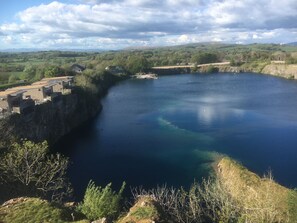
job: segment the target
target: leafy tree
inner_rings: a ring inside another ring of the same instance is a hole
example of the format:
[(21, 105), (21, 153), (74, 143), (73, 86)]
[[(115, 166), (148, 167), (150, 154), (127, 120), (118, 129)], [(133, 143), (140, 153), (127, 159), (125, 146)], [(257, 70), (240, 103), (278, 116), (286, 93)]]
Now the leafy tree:
[(66, 177), (66, 172), (68, 165), (68, 159), (59, 154), (51, 155), (48, 154), (48, 145), (46, 141), (39, 143), (35, 143), (24, 139), (21, 143), (13, 143), (8, 152), (2, 157), (0, 165), (0, 176), (2, 181), (11, 187), (15, 187), (15, 191), (17, 194), (12, 196), (20, 195), (25, 196), (39, 196), (49, 198), (53, 200), (60, 201), (64, 198), (65, 195), (69, 195), (70, 191), (70, 186)]
[(128, 61), (126, 63), (127, 70), (133, 74), (138, 73), (136, 72), (141, 72), (149, 68), (149, 64), (146, 58), (142, 56), (130, 56), (128, 59)]
[(41, 65), (37, 67), (36, 70), (34, 80), (42, 80), (40, 79), (44, 78), (44, 67), (45, 66)]
[(297, 62), (297, 58), (295, 58), (291, 56), (287, 56), (286, 61), (287, 64), (296, 64)]
[(34, 78), (36, 71), (36, 67), (30, 64), (26, 66), (23, 71), (23, 75), (22, 73), (21, 78), (22, 79), (30, 80)]
[(204, 64), (211, 63), (219, 61), (218, 60), (217, 54), (211, 53), (199, 53), (194, 55), (193, 54), (192, 61), (193, 62), (199, 64)]
[(6, 84), (8, 82), (9, 78), (9, 74), (2, 73), (0, 76), (0, 83), (2, 84)]
[(61, 71), (60, 67), (52, 65), (48, 66), (47, 66), (44, 71), (44, 76), (48, 78), (51, 77), (55, 77), (60, 75), (61, 73)]
[(105, 188), (96, 186), (93, 181), (90, 181), (87, 187), (84, 197), (83, 202), (78, 206), (78, 210), (82, 212), (90, 220), (94, 220), (99, 219), (104, 217), (112, 219), (115, 219), (118, 215), (120, 211), (120, 202), (122, 198), (122, 194), (125, 187), (125, 182), (123, 183), (121, 188), (118, 193), (112, 190), (110, 182)]
[(19, 80), (18, 76), (11, 74), (13, 75), (10, 75), (8, 82), (10, 83), (14, 83)]
[(218, 68), (211, 65), (210, 67), (209, 65), (206, 71), (208, 73), (214, 73), (219, 71), (219, 69)]
[[(94, 94), (97, 94), (98, 92), (98, 87), (97, 87), (95, 82), (94, 77), (90, 76), (92, 75), (86, 71), (85, 72), (84, 70), (84, 74), (77, 75), (75, 76), (75, 80), (76, 86), (82, 89), (86, 92)], [(85, 73), (86, 72), (86, 75)]]

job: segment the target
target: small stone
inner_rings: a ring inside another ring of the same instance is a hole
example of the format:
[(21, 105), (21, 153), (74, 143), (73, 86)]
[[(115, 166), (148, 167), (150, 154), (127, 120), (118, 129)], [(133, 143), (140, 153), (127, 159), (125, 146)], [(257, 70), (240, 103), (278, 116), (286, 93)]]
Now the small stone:
[(107, 223), (107, 219), (105, 218), (101, 218), (103, 219), (98, 219), (98, 220), (91, 222), (94, 223)]

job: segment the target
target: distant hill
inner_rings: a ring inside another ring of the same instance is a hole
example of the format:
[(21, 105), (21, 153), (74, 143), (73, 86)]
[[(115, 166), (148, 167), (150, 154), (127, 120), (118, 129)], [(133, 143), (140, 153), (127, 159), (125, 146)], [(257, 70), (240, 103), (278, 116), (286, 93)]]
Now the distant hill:
[(82, 49), (76, 48), (78, 49), (72, 49), (62, 48), (58, 49), (42, 48), (12, 48), (10, 49), (0, 49), (0, 52), (7, 53), (20, 53), (24, 52), (28, 53), (33, 52), (47, 52), (52, 51), (75, 52), (103, 52), (107, 50), (99, 49)]
[(292, 43), (288, 43), (285, 45), (296, 46), (297, 46), (297, 42), (290, 42)]

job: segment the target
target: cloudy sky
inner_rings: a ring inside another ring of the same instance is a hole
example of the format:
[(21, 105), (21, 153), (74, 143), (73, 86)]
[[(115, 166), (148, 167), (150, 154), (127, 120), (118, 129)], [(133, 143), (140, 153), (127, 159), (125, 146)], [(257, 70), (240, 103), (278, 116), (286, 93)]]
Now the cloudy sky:
[(57, 1), (43, 0), (3, 0), (1, 4), (0, 23), (0, 50), (15, 48), (62, 49), (118, 49), (136, 46), (156, 46), (173, 45), (197, 42), (207, 42), (216, 41), (232, 43), (285, 43), (297, 41), (297, 0), (159, 0), (61, 0)]

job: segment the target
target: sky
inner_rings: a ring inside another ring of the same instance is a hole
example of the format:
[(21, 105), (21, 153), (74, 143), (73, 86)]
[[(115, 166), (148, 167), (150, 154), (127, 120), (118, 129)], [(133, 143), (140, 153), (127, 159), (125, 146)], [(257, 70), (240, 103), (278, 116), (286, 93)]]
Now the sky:
[(297, 0), (159, 0), (61, 0), (57, 1), (45, 0), (0, 0), (1, 4), (0, 15), (0, 50), (32, 48), (39, 49), (99, 49), (103, 50), (118, 49), (129, 47), (145, 47), (166, 46), (202, 42), (215, 42), (245, 44), (252, 43), (282, 43), (297, 42)]

